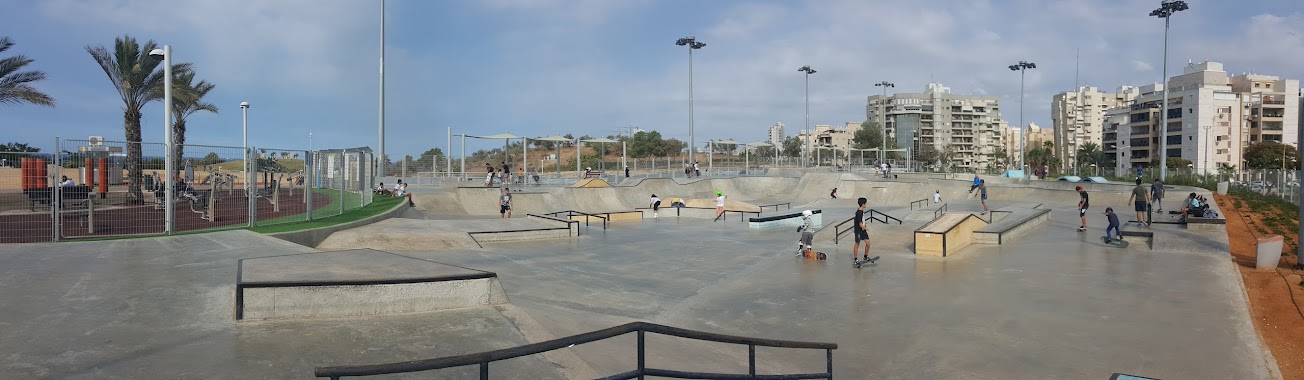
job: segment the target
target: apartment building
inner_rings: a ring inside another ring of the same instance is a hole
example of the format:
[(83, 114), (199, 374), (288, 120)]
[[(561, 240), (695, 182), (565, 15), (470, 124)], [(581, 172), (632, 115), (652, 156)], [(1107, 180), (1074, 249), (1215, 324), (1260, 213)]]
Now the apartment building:
[(784, 130), (784, 126), (782, 122), (777, 122), (769, 128), (768, 133), (768, 142), (777, 146), (781, 147), (785, 138)]
[(1108, 110), (1102, 132), (1102, 149), (1113, 161), (1117, 173), (1140, 167), (1150, 167), (1152, 159), (1160, 154), (1159, 147), (1161, 134), (1167, 143), (1167, 157), (1178, 157), (1191, 161), (1191, 168), (1200, 172), (1215, 173), (1220, 163), (1242, 167), (1242, 151), (1250, 144), (1262, 141), (1298, 142), (1297, 129), (1285, 127), (1299, 124), (1299, 80), (1284, 80), (1277, 77), (1257, 74), (1228, 75), (1220, 62), (1189, 63), (1183, 73), (1170, 79), (1168, 126), (1159, 131), (1162, 84), (1141, 86), (1140, 93), (1128, 106)]
[(1000, 114), (999, 98), (994, 96), (974, 96), (953, 94), (950, 89), (939, 84), (928, 84), (921, 93), (897, 93), (886, 96), (874, 95), (868, 97), (866, 109), (867, 120), (884, 125), (888, 138), (894, 140), (898, 147), (911, 149), (912, 154), (923, 146), (930, 146), (938, 152), (949, 151), (953, 153), (949, 165), (954, 168), (973, 171), (996, 169), (997, 151), (1002, 145), (1002, 136), (1006, 129)]
[(1086, 142), (1091, 142), (1099, 146), (1103, 143), (1102, 136), (1105, 115), (1108, 110), (1129, 105), (1140, 93), (1138, 88), (1130, 86), (1122, 86), (1112, 93), (1100, 91), (1097, 87), (1084, 86), (1072, 91), (1063, 92), (1054, 96), (1051, 108), (1055, 147), (1054, 155), (1060, 158), (1061, 170), (1069, 170), (1075, 166), (1078, 149)]
[[(1025, 149), (1029, 150), (1043, 148), (1045, 142), (1049, 141), (1054, 142), (1056, 137), (1055, 132), (1051, 129), (1041, 127), (1035, 123), (1029, 123), (1026, 128), (1010, 128), (1006, 129), (1001, 140), (1007, 154), (1012, 158), (1010, 168), (1019, 168), (1020, 152), (1020, 140), (1026, 130), (1029, 136), (1025, 142)], [(1029, 168), (1030, 171), (1037, 168)]]

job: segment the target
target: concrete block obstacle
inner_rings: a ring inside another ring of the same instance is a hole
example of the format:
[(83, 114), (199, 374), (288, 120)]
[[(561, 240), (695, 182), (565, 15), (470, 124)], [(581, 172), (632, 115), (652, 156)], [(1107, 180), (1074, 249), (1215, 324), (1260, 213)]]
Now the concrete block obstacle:
[(454, 266), (371, 249), (350, 250), (241, 259), (238, 263), (235, 308), (236, 320), (249, 320), (368, 316), (431, 311), (502, 304), (508, 301), (495, 273)]
[[(748, 228), (763, 228), (782, 227), (799, 226), (803, 224), (801, 211), (761, 217), (756, 217), (748, 218)], [(816, 209), (812, 210), (812, 221), (814, 228), (819, 229), (822, 225), (822, 210)]]
[[(1125, 238), (1130, 237), (1138, 238), (1145, 241), (1149, 249), (1153, 249), (1155, 241), (1155, 236), (1154, 232), (1150, 231), (1136, 230), (1125, 230), (1120, 230), (1120, 235)], [(1124, 239), (1127, 240), (1133, 240), (1131, 239)]]
[(989, 212), (990, 217), (988, 225), (974, 231), (974, 243), (1000, 245), (1009, 243), (1022, 236), (1045, 225), (1049, 218), (1051, 209), (1031, 209), (1011, 207), (1003, 210)]
[(953, 256), (964, 248), (974, 243), (975, 237), (975, 231), (988, 226), (988, 222), (976, 215), (969, 213), (946, 213), (914, 231), (914, 247), (916, 255), (943, 257)]
[(1216, 218), (1197, 217), (1189, 216), (1186, 219), (1185, 227), (1188, 229), (1199, 230), (1218, 230), (1220, 231), (1225, 229), (1226, 219), (1220, 217)]

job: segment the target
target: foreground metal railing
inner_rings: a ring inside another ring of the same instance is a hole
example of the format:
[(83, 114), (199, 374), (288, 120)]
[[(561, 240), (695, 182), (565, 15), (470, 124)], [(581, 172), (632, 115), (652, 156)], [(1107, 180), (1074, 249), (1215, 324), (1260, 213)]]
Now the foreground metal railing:
[(947, 212), (947, 205), (948, 204), (944, 203), (934, 212), (934, 220), (938, 218), (943, 214)]
[[(839, 346), (835, 343), (827, 343), (775, 340), (719, 334), (685, 329), (644, 322), (633, 322), (624, 325), (522, 346), (478, 353), (421, 360), (368, 365), (317, 367), (314, 372), (315, 376), (336, 380), (340, 378), (418, 372), (471, 365), (479, 365), (479, 379), (488, 379), (489, 363), (529, 355), (537, 354), (577, 345), (616, 337), (631, 333), (637, 333), (637, 369), (601, 378), (603, 379), (642, 379), (646, 376), (668, 377), (686, 379), (832, 379), (833, 366), (832, 351)], [(748, 374), (689, 372), (647, 367), (645, 361), (645, 333), (653, 333), (703, 341), (744, 345), (748, 346)], [(782, 348), (821, 349), (826, 351), (826, 372), (764, 375), (756, 374), (756, 346)]]
[(599, 214), (593, 214), (572, 210), (564, 210), (542, 214), (539, 215), (553, 216), (555, 217), (565, 213), (567, 220), (575, 216), (585, 216), (585, 226), (589, 226), (590, 222), (590, 218), (596, 218), (601, 220), (603, 229), (607, 229), (609, 221), (609, 215), (605, 217)]

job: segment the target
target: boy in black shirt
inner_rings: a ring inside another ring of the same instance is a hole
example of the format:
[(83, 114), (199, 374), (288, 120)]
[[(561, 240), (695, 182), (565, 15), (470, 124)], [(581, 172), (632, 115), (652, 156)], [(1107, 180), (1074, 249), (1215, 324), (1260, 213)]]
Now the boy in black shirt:
[(1078, 229), (1078, 231), (1084, 231), (1087, 229), (1086, 224), (1085, 213), (1089, 206), (1089, 198), (1087, 193), (1081, 186), (1077, 186), (1076, 189), (1080, 195), (1080, 200), (1078, 204), (1078, 210), (1080, 215), (1081, 225)]
[(858, 208), (855, 213), (853, 231), (855, 235), (855, 244), (853, 247), (853, 262), (858, 266), (862, 260), (860, 257), (860, 249), (862, 241), (864, 243), (863, 256), (866, 261), (870, 259), (868, 255), (870, 244), (867, 227), (864, 223), (864, 212), (867, 205), (867, 198), (862, 197), (857, 199)]

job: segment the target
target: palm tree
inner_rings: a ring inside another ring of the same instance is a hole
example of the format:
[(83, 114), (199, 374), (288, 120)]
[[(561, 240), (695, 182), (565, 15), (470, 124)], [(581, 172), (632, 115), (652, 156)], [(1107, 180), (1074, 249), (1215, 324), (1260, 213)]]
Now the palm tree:
[(202, 111), (218, 114), (217, 106), (203, 101), (203, 97), (213, 89), (215, 85), (202, 80), (197, 83), (192, 83), (196, 73), (192, 70), (178, 72), (174, 71), (173, 83), (174, 87), (173, 115), (175, 120), (173, 126), (174, 159), (179, 163), (183, 159), (187, 117)]
[[(102, 46), (87, 46), (86, 50), (104, 71), (124, 102), (124, 127), (127, 144), (126, 165), (130, 182), (128, 197), (136, 202), (143, 202), (143, 196), (141, 190), (142, 169), (141, 128), (141, 110), (145, 104), (163, 98), (164, 73), (157, 69), (162, 62), (147, 55), (158, 46), (154, 41), (148, 41), (142, 46), (133, 37), (123, 36), (115, 39), (114, 50), (111, 52)], [(173, 69), (174, 73), (190, 70), (190, 64), (174, 64)]]
[(1104, 166), (1105, 157), (1098, 144), (1089, 141), (1083, 143), (1076, 152), (1077, 158), (1077, 164), (1079, 169), (1086, 167), (1090, 167), (1091, 164), (1095, 164), (1098, 167)]
[[(28, 71), (18, 72), (21, 68), (34, 61), (22, 55), (18, 55), (0, 60), (0, 104), (25, 102), (32, 104), (53, 107), (55, 103), (54, 99), (31, 86), (32, 83), (45, 79), (45, 73), (41, 71)], [(4, 52), (14, 45), (13, 39), (7, 37), (0, 37), (0, 52)]]

